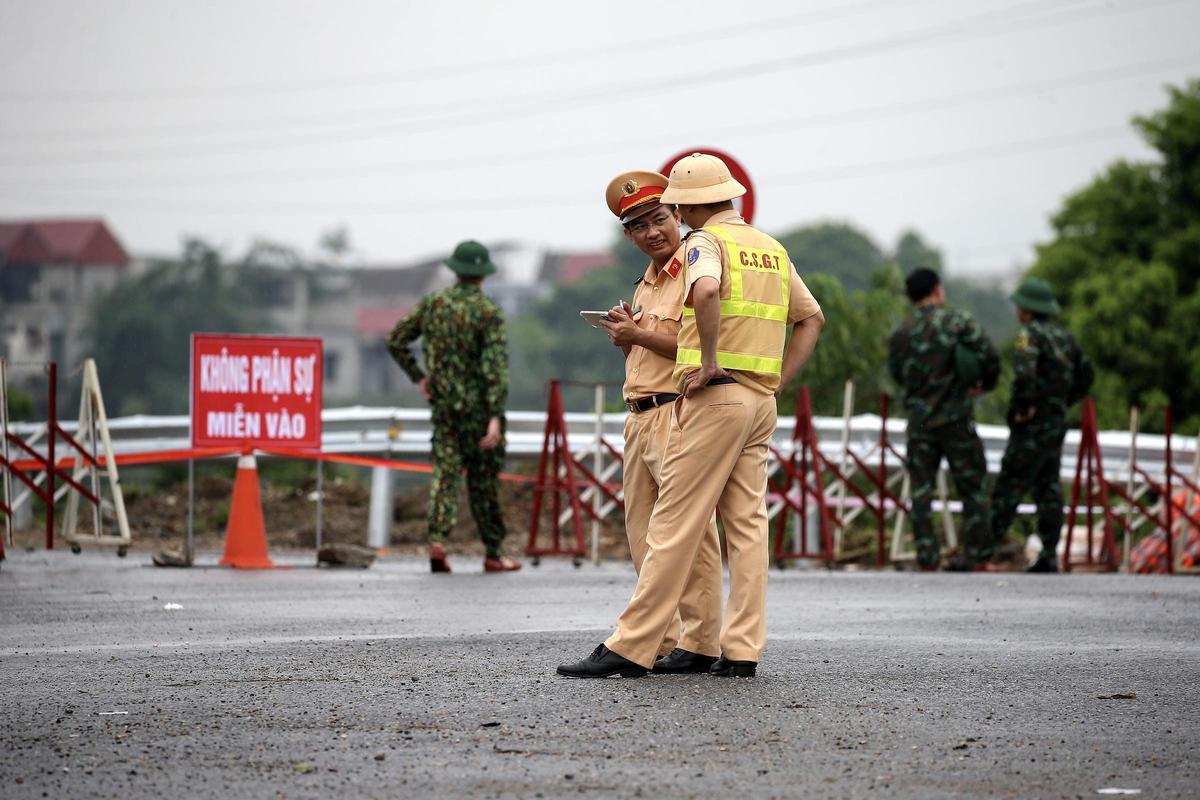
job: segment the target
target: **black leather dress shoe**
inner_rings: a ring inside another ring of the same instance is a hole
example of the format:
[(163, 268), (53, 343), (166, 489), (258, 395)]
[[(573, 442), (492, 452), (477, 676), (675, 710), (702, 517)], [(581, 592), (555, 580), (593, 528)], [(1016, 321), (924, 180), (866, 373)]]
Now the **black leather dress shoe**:
[(713, 663), (717, 661), (716, 657), (708, 656), (678, 648), (674, 648), (669, 654), (659, 658), (656, 662), (652, 670), (655, 674), (679, 674), (708, 673)]
[(566, 677), (579, 678), (603, 678), (618, 674), (625, 678), (642, 677), (647, 673), (647, 669), (611, 651), (602, 643), (586, 658), (576, 663), (559, 665), (557, 673)]
[(726, 677), (755, 677), (757, 662), (730, 660), (723, 655), (712, 664), (709, 670), (710, 675)]

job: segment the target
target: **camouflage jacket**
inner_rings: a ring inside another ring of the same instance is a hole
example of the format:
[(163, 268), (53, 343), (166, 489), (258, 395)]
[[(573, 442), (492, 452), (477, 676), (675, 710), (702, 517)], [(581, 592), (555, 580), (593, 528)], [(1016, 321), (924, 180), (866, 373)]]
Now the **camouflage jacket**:
[(963, 311), (928, 305), (916, 308), (911, 316), (900, 325), (891, 337), (888, 361), (889, 372), (901, 389), (903, 403), (908, 412), (910, 427), (914, 425), (928, 429), (972, 419), (974, 412), (973, 399), (967, 393), (970, 388), (956, 373), (956, 347), (962, 348), (978, 362), (978, 373), (982, 375), (985, 388), (993, 387), (999, 367), (999, 359), (994, 347), (971, 316)]
[(498, 306), (483, 294), (478, 285), (460, 282), (452, 287), (425, 296), (409, 314), (398, 322), (387, 340), (387, 347), (391, 355), (412, 381), (417, 382), (426, 377), (409, 345), (414, 339), (421, 338), (432, 408), (436, 411), (468, 415), (503, 416), (507, 395), (507, 350), (503, 316)]
[(1032, 408), (1055, 412), (1064, 417), (1068, 407), (1084, 397), (1092, 385), (1094, 374), (1092, 365), (1071, 334), (1057, 322), (1036, 317), (1020, 328), (1014, 342), (1014, 380), (1008, 416), (1011, 423), (1015, 414), (1023, 414)]

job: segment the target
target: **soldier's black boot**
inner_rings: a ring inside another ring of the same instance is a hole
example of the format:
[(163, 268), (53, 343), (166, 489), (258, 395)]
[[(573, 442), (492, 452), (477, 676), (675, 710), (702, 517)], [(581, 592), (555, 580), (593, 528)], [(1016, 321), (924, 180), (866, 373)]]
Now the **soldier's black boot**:
[(1025, 573), (1058, 573), (1059, 571), (1055, 558), (1042, 555), (1038, 557), (1036, 561), (1025, 569)]
[(672, 652), (660, 658), (656, 661), (652, 671), (657, 674), (681, 674), (708, 673), (712, 665), (717, 661), (716, 657), (696, 653), (679, 648), (675, 648)]
[(714, 676), (729, 677), (755, 677), (757, 662), (730, 660), (723, 655), (709, 668), (709, 673)]
[(579, 678), (603, 678), (618, 674), (624, 678), (642, 677), (647, 673), (647, 669), (617, 654), (601, 644), (586, 658), (573, 664), (560, 665), (557, 669), (558, 674), (568, 677)]

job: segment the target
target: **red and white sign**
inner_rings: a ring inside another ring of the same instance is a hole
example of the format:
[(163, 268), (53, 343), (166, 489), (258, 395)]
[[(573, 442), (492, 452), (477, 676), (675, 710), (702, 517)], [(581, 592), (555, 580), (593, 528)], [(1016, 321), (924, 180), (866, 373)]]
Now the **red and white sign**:
[(755, 211), (755, 192), (753, 184), (746, 170), (739, 162), (726, 152), (711, 148), (694, 148), (682, 152), (669, 159), (659, 172), (670, 177), (670, 171), (678, 161), (695, 153), (701, 153), (711, 155), (721, 159), (728, 167), (733, 177), (746, 188), (746, 192), (742, 197), (735, 199), (735, 205), (746, 222), (752, 224)]
[(246, 447), (319, 449), (321, 445), (323, 351), (321, 339), (220, 334), (193, 334), (191, 361), (191, 423), (193, 447)]

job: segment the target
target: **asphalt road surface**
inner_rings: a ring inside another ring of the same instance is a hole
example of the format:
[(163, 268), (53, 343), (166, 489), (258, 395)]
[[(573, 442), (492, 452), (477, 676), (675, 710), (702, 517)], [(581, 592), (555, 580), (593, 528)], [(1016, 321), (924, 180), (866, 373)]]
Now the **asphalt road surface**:
[(368, 571), (154, 569), (143, 554), (13, 552), (0, 570), (0, 798), (312, 797), (911, 797), (1088, 798), (1136, 788), (1144, 798), (1200, 797), (1200, 579), (1186, 577), (973, 575), (797, 571), (772, 572), (768, 649), (755, 680), (673, 676), (585, 681), (557, 678), (554, 666), (583, 656), (605, 637), (633, 587), (628, 565), (582, 566), (553, 561), (512, 575), (484, 575), (460, 558), (453, 576), (432, 576), (413, 560), (381, 561)]

